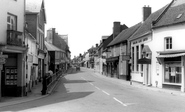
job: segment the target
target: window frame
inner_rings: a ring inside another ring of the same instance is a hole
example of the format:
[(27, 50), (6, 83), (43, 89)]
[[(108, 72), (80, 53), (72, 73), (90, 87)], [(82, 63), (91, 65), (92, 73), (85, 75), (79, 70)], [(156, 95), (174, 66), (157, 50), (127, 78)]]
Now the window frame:
[(170, 37), (165, 37), (164, 39), (165, 45), (164, 43), (165, 50), (171, 50), (173, 46), (172, 42), (173, 44), (172, 39), (172, 37), (168, 36)]
[[(9, 13), (7, 13), (7, 26), (7, 30), (13, 30), (17, 31), (17, 16), (13, 14)], [(10, 25), (10, 29), (8, 26), (8, 25)], [(10, 19), (8, 19), (9, 16)], [(13, 24), (12, 22), (13, 20)]]

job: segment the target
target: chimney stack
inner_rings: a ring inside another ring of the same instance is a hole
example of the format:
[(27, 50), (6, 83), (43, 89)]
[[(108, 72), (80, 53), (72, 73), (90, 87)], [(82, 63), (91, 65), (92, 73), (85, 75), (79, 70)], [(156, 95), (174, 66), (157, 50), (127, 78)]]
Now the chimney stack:
[(114, 22), (113, 25), (113, 38), (115, 38), (121, 31), (120, 32), (121, 28), (120, 22)]
[(96, 44), (96, 49), (98, 46), (98, 44)]
[(146, 6), (143, 7), (143, 21), (144, 21), (150, 16), (151, 12), (151, 6), (150, 8), (148, 4), (148, 7)]

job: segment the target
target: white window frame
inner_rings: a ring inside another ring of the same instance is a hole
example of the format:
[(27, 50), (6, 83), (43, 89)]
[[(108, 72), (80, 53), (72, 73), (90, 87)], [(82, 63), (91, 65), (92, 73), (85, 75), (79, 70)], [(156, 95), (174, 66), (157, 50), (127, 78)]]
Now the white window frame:
[(7, 30), (17, 30), (17, 17), (15, 15), (8, 13), (7, 16)]
[(173, 41), (172, 43), (172, 37), (166, 37), (164, 38), (165, 40), (165, 45), (164, 43), (165, 50), (171, 50), (173, 46), (172, 47), (173, 43), (172, 45)]

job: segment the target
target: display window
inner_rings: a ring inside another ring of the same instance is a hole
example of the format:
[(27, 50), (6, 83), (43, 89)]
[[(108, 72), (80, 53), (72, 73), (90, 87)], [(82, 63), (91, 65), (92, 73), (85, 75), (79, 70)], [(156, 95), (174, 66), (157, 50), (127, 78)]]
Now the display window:
[(181, 84), (181, 80), (182, 76), (181, 71), (181, 62), (166, 62), (164, 68), (165, 68), (164, 71), (165, 72), (164, 75), (164, 83), (179, 84)]

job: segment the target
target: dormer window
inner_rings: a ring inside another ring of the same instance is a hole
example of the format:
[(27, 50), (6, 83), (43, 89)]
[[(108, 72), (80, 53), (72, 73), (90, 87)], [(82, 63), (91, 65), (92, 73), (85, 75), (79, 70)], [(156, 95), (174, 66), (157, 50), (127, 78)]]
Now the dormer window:
[(172, 49), (172, 37), (166, 37), (165, 40), (165, 48), (166, 50), (171, 49)]

